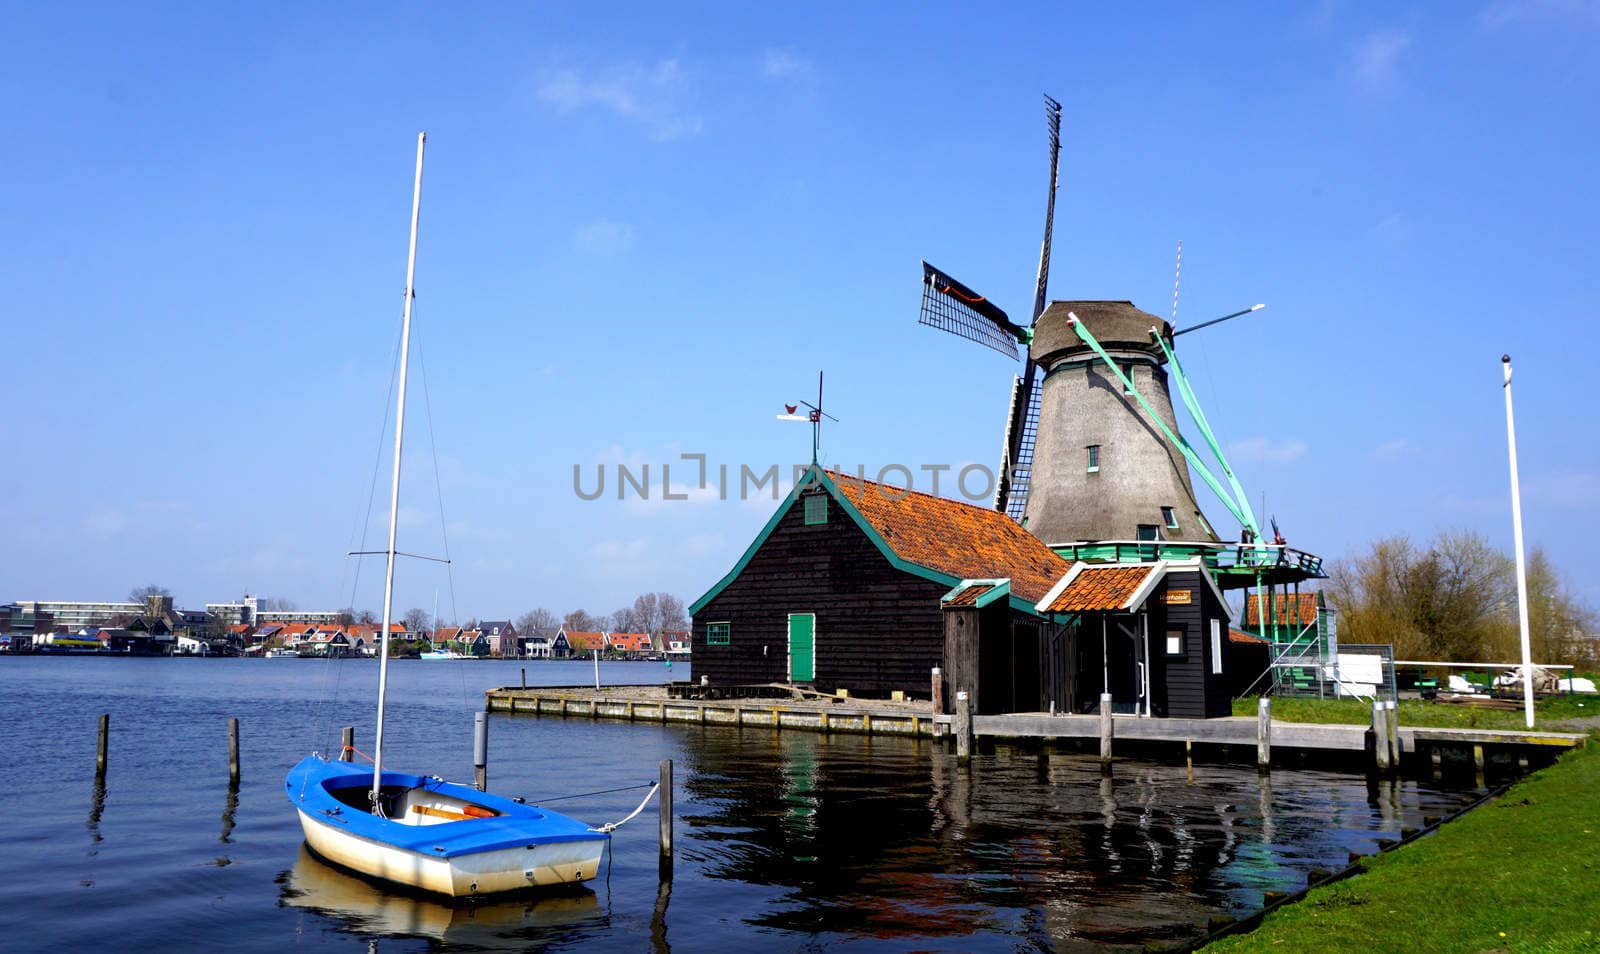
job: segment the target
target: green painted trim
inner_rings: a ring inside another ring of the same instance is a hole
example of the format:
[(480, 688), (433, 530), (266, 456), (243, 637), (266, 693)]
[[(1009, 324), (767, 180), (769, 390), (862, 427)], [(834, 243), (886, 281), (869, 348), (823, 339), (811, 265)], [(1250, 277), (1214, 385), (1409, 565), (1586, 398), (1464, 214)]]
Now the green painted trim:
[(1152, 422), (1180, 452), (1216, 495), (1241, 523), (1254, 529), (1254, 518), (1241, 510), (1185, 439), (1168, 427), (1130, 380), (1084, 325), (1083, 321), (1076, 321), (1071, 326), (1080, 339), (1092, 349), (1146, 412)]
[(1225, 456), (1192, 389), (1177, 357), (1164, 338), (1157, 334), (1156, 339), (1166, 356), (1179, 388), (1180, 396), (1220, 465), (1234, 494), (1239, 507), (1249, 519), (1246, 525), (1251, 529), (1257, 539), (1261, 539), (1261, 528), (1249, 503), (1248, 497)]
[(1011, 582), (1009, 578), (997, 579), (967, 579), (941, 597), (941, 604), (945, 603), (963, 591), (974, 586), (988, 585), (994, 588), (979, 597), (974, 601), (974, 608), (981, 609), (1001, 598), (1010, 596), (1010, 586)]

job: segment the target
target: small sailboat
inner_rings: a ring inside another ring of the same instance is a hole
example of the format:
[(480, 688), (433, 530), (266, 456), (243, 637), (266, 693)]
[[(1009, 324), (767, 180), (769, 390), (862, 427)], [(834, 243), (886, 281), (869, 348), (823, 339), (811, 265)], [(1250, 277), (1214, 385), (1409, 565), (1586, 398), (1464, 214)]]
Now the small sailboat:
[[(483, 895), (538, 886), (585, 881), (595, 876), (614, 825), (595, 828), (562, 815), (431, 776), (383, 769), (384, 724), (390, 640), (381, 639), (376, 730), (371, 769), (313, 754), (293, 766), (285, 780), (286, 795), (298, 811), (307, 846), (325, 859), (371, 877), (452, 897)], [(382, 630), (388, 634), (391, 621), (408, 362), (425, 136), (419, 133), (402, 333)]]

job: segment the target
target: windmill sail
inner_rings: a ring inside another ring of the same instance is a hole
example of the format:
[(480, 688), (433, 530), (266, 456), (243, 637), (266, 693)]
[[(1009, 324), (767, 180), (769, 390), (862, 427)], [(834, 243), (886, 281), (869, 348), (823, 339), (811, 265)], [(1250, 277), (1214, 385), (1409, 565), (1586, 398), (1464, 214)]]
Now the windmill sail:
[(1039, 419), (1039, 389), (1037, 379), (1028, 387), (1024, 387), (1024, 378), (1019, 375), (1015, 377), (1001, 470), (1002, 475), (997, 484), (995, 509), (1004, 511), (1009, 517), (1020, 522), (1024, 512), (1031, 480), (1033, 454)]
[(919, 323), (940, 329), (983, 345), (1015, 359), (1019, 357), (1017, 342), (1026, 332), (1010, 321), (1005, 312), (987, 299), (924, 260), (923, 294)]

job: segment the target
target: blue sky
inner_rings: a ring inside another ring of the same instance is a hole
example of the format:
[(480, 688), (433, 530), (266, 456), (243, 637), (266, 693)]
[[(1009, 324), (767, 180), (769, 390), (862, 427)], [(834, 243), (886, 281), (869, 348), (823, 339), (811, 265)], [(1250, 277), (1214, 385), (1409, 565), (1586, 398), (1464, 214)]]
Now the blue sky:
[[(400, 308), (415, 132), (429, 131), (416, 321), (443, 491), (437, 494), (416, 364), (401, 548), (439, 554), (442, 495), (459, 616), (511, 616), (535, 606), (608, 612), (648, 589), (694, 598), (725, 573), (769, 514), (772, 502), (577, 500), (572, 467), (673, 462), (684, 452), (757, 468), (809, 458), (809, 431), (772, 416), (829, 374), (824, 460), (846, 466), (996, 463), (1012, 366), (999, 356), (916, 325), (920, 257), (941, 265), (1024, 318), (1031, 295), (1046, 176), (1041, 91), (1063, 102), (1063, 149), (1051, 297), (1128, 299), (1163, 316), (1171, 309), (1174, 245), (1185, 242), (1180, 325), (1266, 301), (1267, 311), (1180, 340), (1186, 367), (1252, 498), (1262, 493), (1294, 545), (1335, 558), (1380, 535), (1468, 526), (1510, 544), (1500, 353), (1514, 354), (1527, 528), (1594, 602), (1600, 589), (1581, 561), (1600, 497), (1591, 394), (1595, 314), (1600, 5), (1582, 0), (1499, 0), (1476, 4), (1168, 5), (1119, 14), (1097, 5), (488, 5), (5, 5), (0, 80), (8, 131), (0, 162), (0, 287), (4, 287), (0, 507), (11, 556), (0, 570), (0, 599), (107, 599), (154, 580), (191, 605), (260, 592), (311, 606), (344, 606), (379, 443)], [(448, 581), (434, 564), (402, 565), (398, 605), (451, 608)], [(354, 603), (378, 607), (380, 568), (367, 565)], [(381, 540), (387, 477), (380, 477), (368, 546)]]

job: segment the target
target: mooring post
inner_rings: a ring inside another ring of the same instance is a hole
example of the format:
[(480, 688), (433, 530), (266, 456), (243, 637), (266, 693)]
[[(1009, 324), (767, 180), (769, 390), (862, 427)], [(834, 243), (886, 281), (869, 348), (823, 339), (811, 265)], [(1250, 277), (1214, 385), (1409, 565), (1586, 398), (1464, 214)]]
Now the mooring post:
[(1386, 710), (1383, 701), (1374, 700), (1372, 707), (1372, 732), (1374, 748), (1375, 768), (1379, 775), (1387, 774), (1390, 767), (1390, 750), (1388, 742)]
[(103, 780), (106, 773), (108, 754), (109, 714), (101, 714), (99, 718), (96, 764), (96, 778)]
[(955, 692), (955, 707), (953, 726), (956, 738), (956, 752), (958, 759), (965, 760), (970, 758), (972, 743), (972, 723), (968, 693), (964, 690)]
[(1192, 739), (1185, 738), (1185, 743), (1186, 771), (1187, 781), (1192, 783), (1194, 779), (1194, 767), (1192, 751)]
[(487, 781), (487, 712), (479, 711), (474, 713), (474, 787), (480, 791), (486, 791)]
[(943, 701), (943, 681), (941, 667), (933, 667), (931, 673), (931, 689), (932, 711), (934, 715), (944, 714)]
[(1390, 761), (1391, 769), (1396, 772), (1400, 771), (1401, 761), (1401, 746), (1398, 722), (1397, 700), (1388, 700), (1385, 704), (1386, 729), (1388, 734), (1388, 742), (1390, 750)]
[(526, 690), (527, 686), (526, 675), (526, 668), (522, 666), (520, 670), (521, 674), (521, 688)]
[(230, 717), (227, 724), (228, 738), (229, 768), (229, 776), (230, 784), (234, 786), (238, 785), (240, 778), (239, 733), (239, 721), (237, 717)]
[(341, 747), (338, 760), (348, 762), (353, 761), (354, 751), (354, 727), (350, 726), (342, 727), (341, 734)]
[(600, 676), (598, 664), (598, 649), (594, 649), (593, 653), (594, 679), (594, 687), (597, 692), (600, 688)]
[(659, 823), (659, 848), (658, 869), (659, 879), (663, 881), (671, 881), (673, 876), (673, 764), (671, 759), (660, 761), (660, 775), (658, 793)]
[(1271, 731), (1272, 723), (1270, 698), (1263, 696), (1258, 701), (1258, 741), (1257, 762), (1258, 772), (1265, 773), (1270, 772), (1271, 752)]
[(1112, 763), (1112, 749), (1114, 726), (1112, 710), (1112, 696), (1108, 693), (1101, 693), (1100, 698), (1100, 761), (1103, 768), (1109, 769)]

